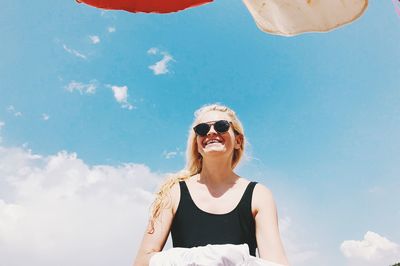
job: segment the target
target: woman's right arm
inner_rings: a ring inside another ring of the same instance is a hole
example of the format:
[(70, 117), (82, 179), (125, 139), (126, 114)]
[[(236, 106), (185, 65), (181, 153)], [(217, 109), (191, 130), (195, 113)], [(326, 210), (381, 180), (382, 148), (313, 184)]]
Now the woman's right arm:
[[(179, 184), (175, 184), (171, 189), (169, 196), (165, 200), (171, 200), (169, 204), (165, 208), (161, 210), (160, 216), (155, 220), (154, 225), (154, 229), (152, 233), (149, 233), (147, 229), (145, 232), (134, 263), (134, 266), (149, 266), (150, 258), (156, 253), (162, 251), (168, 237), (175, 212), (179, 202), (180, 194)], [(148, 228), (150, 228), (150, 222)]]

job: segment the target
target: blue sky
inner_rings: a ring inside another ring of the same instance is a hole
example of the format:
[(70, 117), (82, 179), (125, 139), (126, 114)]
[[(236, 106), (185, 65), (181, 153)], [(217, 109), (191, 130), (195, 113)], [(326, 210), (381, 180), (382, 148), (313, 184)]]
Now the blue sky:
[[(397, 251), (388, 255), (400, 261), (400, 212), (397, 195), (400, 188), (400, 92), (398, 82), (400, 74), (399, 61), (400, 20), (391, 1), (371, 1), (365, 15), (350, 25), (328, 33), (317, 33), (288, 38), (265, 34), (257, 28), (250, 14), (241, 1), (222, 0), (200, 7), (169, 15), (135, 14), (115, 11), (107, 12), (70, 1), (55, 2), (46, 0), (38, 2), (14, 1), (4, 3), (0, 15), (0, 123), (1, 149), (0, 170), (0, 198), (6, 208), (14, 205), (29, 210), (10, 177), (18, 175), (21, 168), (7, 168), (6, 163), (24, 166), (29, 160), (28, 166), (46, 173), (52, 158), (70, 162), (76, 160), (92, 171), (101, 165), (119, 171), (128, 165), (134, 165), (134, 174), (143, 170), (158, 181), (164, 173), (177, 171), (183, 167), (186, 136), (195, 110), (204, 104), (218, 102), (228, 105), (236, 111), (243, 123), (249, 143), (248, 158), (238, 169), (239, 174), (263, 183), (273, 191), (285, 229), (284, 236), (293, 265), (321, 265), (321, 259), (328, 260), (325, 265), (379, 265), (390, 263), (377, 256), (367, 259), (355, 247), (347, 258), (339, 247), (345, 240), (362, 241), (368, 231), (378, 234), (379, 241), (391, 241)], [(132, 258), (139, 240), (126, 233), (131, 250), (124, 255), (127, 260)], [(144, 191), (153, 192), (157, 182), (150, 186), (140, 181), (131, 183)], [(150, 67), (164, 59), (167, 63), (158, 76)], [(0, 233), (0, 242), (13, 252), (21, 247), (4, 242)], [(9, 256), (8, 265), (20, 265)], [(40, 261), (39, 254), (31, 257)]]

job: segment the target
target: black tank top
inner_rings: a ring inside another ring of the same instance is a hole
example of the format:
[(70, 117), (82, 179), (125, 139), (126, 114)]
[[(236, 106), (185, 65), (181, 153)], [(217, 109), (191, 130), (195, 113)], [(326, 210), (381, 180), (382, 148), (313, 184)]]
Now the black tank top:
[(171, 234), (173, 243), (173, 247), (181, 247), (190, 248), (200, 246), (204, 246), (208, 244), (248, 244), (249, 248), (249, 253), (254, 256), (256, 248), (255, 223), (251, 209), (251, 203), (253, 191), (257, 182), (250, 182), (247, 187), (239, 203), (231, 212), (224, 214), (214, 214), (203, 211), (197, 207), (191, 197), (187, 185), (183, 180), (179, 182), (181, 192), (180, 201), (171, 226)]

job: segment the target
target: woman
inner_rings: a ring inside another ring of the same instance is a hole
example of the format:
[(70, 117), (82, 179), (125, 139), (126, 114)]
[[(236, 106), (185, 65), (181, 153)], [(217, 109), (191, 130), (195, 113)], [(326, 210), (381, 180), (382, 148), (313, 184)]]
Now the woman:
[(152, 255), (162, 250), (170, 231), (174, 247), (188, 247), (203, 246), (209, 244), (248, 244), (250, 254), (254, 256), (257, 247), (260, 258), (285, 265), (288, 263), (279, 234), (277, 212), (271, 191), (262, 185), (239, 176), (233, 171), (244, 153), (245, 140), (243, 128), (234, 111), (224, 106), (216, 104), (203, 107), (196, 111), (193, 126), (190, 130), (187, 146), (187, 164), (185, 170), (168, 180), (161, 188), (153, 205), (148, 229), (144, 236), (135, 261), (135, 265), (148, 265)]

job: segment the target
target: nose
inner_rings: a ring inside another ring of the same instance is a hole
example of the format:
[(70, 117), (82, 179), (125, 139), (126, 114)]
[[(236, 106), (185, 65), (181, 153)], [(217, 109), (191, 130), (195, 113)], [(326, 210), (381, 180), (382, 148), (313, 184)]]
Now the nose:
[(210, 128), (209, 133), (208, 131), (207, 135), (216, 134), (217, 134), (217, 132), (214, 128), (214, 125), (211, 125)]

